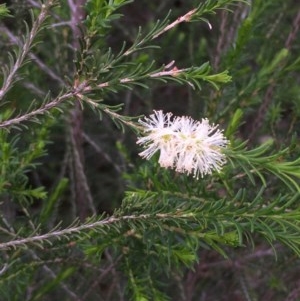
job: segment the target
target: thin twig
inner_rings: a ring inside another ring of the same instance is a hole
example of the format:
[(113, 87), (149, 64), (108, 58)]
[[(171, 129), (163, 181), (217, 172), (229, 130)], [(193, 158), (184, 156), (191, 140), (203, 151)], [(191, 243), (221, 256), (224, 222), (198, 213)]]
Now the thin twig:
[[(83, 300), (87, 300), (89, 295), (91, 294), (103, 279), (109, 275), (109, 273), (112, 273), (114, 277), (115, 280), (117, 280), (117, 274), (115, 269), (117, 265), (122, 257), (122, 255), (115, 259), (116, 258), (113, 259), (108, 252), (105, 252), (105, 256), (109, 258), (108, 259), (110, 263), (110, 265), (102, 271), (98, 278), (95, 279), (95, 280), (85, 292), (83, 296), (82, 297)], [(122, 295), (119, 282), (117, 282), (118, 288), (119, 297), (120, 299), (118, 300), (123, 300), (123, 295)]]
[[(182, 73), (183, 73), (190, 70), (192, 68), (177, 69), (175, 66), (172, 70), (162, 71), (148, 74), (147, 77), (152, 78), (157, 78), (167, 76), (175, 77)], [(86, 86), (83, 90), (83, 92), (88, 92), (95, 89), (95, 88), (102, 89), (110, 86), (110, 82), (105, 82), (99, 84), (94, 87), (90, 86)], [(136, 81), (136, 79), (132, 78), (123, 78), (119, 80), (119, 83), (128, 83)]]
[(20, 53), (14, 63), (12, 67), (11, 65), (10, 71), (7, 77), (5, 77), (3, 82), (2, 87), (0, 90), (0, 102), (6, 94), (10, 89), (12, 86), (15, 77), (19, 69), (23, 64), (25, 59), (28, 54), (36, 36), (41, 26), (47, 17), (48, 16), (48, 12), (50, 8), (53, 4), (53, 0), (48, 0), (41, 7), (41, 9), (40, 13), (37, 18), (34, 22), (31, 30), (28, 35), (22, 48)]
[[(65, 85), (64, 80), (60, 77), (52, 70), (39, 58), (33, 53), (29, 51), (28, 55), (31, 60), (38, 65), (40, 69), (46, 73), (49, 77), (58, 82), (63, 86)], [(12, 43), (17, 45), (20, 47), (22, 47), (22, 43), (20, 39), (13, 34), (6, 26), (2, 26), (1, 25), (0, 30), (7, 35)]]
[[(78, 301), (82, 301), (82, 298), (79, 298), (64, 282), (60, 282), (59, 284), (60, 286), (69, 297), (71, 300)], [(44, 263), (43, 265), (42, 263), (42, 268), (48, 276), (52, 279), (57, 279), (58, 275), (50, 268)], [(27, 250), (28, 254), (29, 252), (30, 254), (34, 260), (40, 262), (42, 261), (33, 250)]]
[[(64, 282), (60, 282), (60, 286), (72, 300), (77, 301), (81, 301), (81, 300)], [(46, 263), (42, 263), (42, 268), (50, 278), (55, 279), (57, 279), (57, 276), (53, 270), (46, 265)], [(36, 231), (36, 228), (32, 220), (28, 211), (25, 207), (22, 207), (23, 211), (26, 217), (28, 218), (29, 224), (34, 232)], [(30, 254), (31, 257), (37, 262), (41, 263), (42, 261), (36, 253), (32, 250), (26, 250), (26, 253)], [(5, 220), (7, 227), (9, 227), (10, 231), (9, 235), (15, 238), (17, 236), (18, 238), (18, 235), (12, 225)], [(4, 266), (0, 272), (0, 274), (6, 272), (7, 269), (9, 269), (9, 265), (8, 264), (4, 264)]]
[[(98, 227), (104, 227), (116, 223), (124, 222), (125, 221), (144, 220), (156, 218), (159, 219), (164, 219), (174, 217), (174, 215), (170, 214), (142, 214), (138, 215), (130, 215), (119, 217), (114, 217), (114, 216), (98, 221), (60, 230), (56, 230), (51, 232), (26, 238), (8, 241), (9, 242), (0, 243), (0, 250), (3, 249), (13, 248), (31, 243), (37, 243), (41, 242), (46, 241), (53, 238), (60, 239), (68, 235), (79, 233), (86, 230), (95, 229)], [(189, 218), (193, 217), (193, 213), (185, 213), (181, 215), (177, 214), (177, 218)]]
[(289, 34), (287, 39), (285, 43), (285, 47), (288, 49), (290, 49), (292, 44), (296, 38), (299, 31), (300, 25), (300, 12), (299, 10), (293, 22), (293, 27), (290, 33)]
[(103, 156), (106, 161), (112, 165), (119, 174), (122, 174), (122, 170), (121, 169), (107, 153), (105, 153), (103, 149), (94, 141), (84, 132), (83, 133), (83, 137), (86, 142), (91, 145), (96, 152), (102, 156)]
[[(260, 129), (262, 125), (273, 98), (274, 91), (276, 87), (276, 81), (272, 79), (269, 80), (270, 84), (267, 89), (264, 96), (263, 101), (259, 108), (254, 122), (249, 135), (248, 138), (249, 141), (252, 141), (256, 135), (258, 130)], [(293, 21), (293, 26), (285, 42), (285, 48), (290, 49), (299, 31), (300, 25), (300, 10), (295, 17)]]
[(88, 182), (86, 175), (84, 171), (84, 167), (76, 143), (74, 136), (74, 132), (70, 134), (71, 147), (73, 156), (74, 166), (75, 175), (76, 181), (75, 185), (80, 185), (80, 189), (82, 194), (82, 199), (80, 203), (76, 205), (78, 205), (79, 216), (80, 216), (82, 220), (86, 218), (87, 214), (86, 210), (88, 209), (90, 210), (92, 215), (96, 215), (96, 210), (93, 201), (92, 195), (89, 187)]
[(47, 103), (43, 105), (37, 109), (14, 118), (4, 121), (0, 123), (0, 128), (4, 128), (19, 124), (24, 121), (31, 119), (37, 115), (42, 115), (46, 113), (53, 108), (58, 106), (58, 105), (64, 101), (72, 99), (76, 93), (77, 92), (69, 92), (67, 93), (57, 97), (50, 102)]
[(198, 9), (194, 9), (183, 15), (178, 18), (173, 22), (164, 28), (159, 32), (155, 35), (153, 36), (153, 40), (154, 39), (166, 32), (173, 28), (179, 24), (183, 22), (189, 22), (197, 10)]

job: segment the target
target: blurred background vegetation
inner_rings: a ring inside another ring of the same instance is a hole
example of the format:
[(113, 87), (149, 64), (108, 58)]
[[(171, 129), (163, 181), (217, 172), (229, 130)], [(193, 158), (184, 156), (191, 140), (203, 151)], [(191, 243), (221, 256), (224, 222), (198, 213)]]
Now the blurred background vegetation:
[[(297, 133), (300, 125), (300, 2), (295, 0), (252, 0), (249, 4), (238, 2), (228, 10), (218, 10), (216, 14), (206, 16), (210, 23), (200, 22), (183, 23), (153, 41), (160, 48), (152, 48), (132, 54), (131, 61), (143, 63), (154, 60), (157, 66), (175, 61), (172, 67), (182, 68), (210, 63), (215, 73), (228, 70), (233, 80), (217, 89), (205, 81), (200, 92), (189, 85), (179, 85), (175, 83), (150, 82), (148, 89), (136, 86), (131, 89), (118, 89), (117, 94), (110, 91), (93, 96), (112, 106), (123, 103), (121, 114), (128, 116), (138, 116), (160, 109), (178, 115), (188, 115), (196, 119), (207, 117), (225, 129), (237, 112), (241, 112), (241, 125), (236, 134), (239, 139), (248, 141), (249, 147), (259, 145), (269, 139), (273, 139), (275, 149), (293, 145), (293, 151), (300, 149)], [(52, 117), (47, 115), (40, 117), (40, 123), (28, 123), (26, 128), (0, 132), (2, 163), (2, 173), (5, 166), (5, 156), (14, 157), (16, 167), (10, 166), (11, 182), (32, 188), (32, 196), (23, 196), (21, 192), (13, 191), (14, 197), (23, 198), (23, 202), (10, 203), (7, 192), (1, 193), (1, 210), (9, 224), (19, 225), (30, 220), (43, 222), (48, 210), (55, 212), (47, 222), (48, 230), (62, 220), (62, 225), (67, 226), (78, 216), (82, 220), (93, 214), (111, 213), (119, 207), (127, 187), (132, 185), (143, 188), (151, 186), (151, 179), (139, 178), (141, 170), (148, 165), (137, 156), (139, 150), (136, 144), (136, 135), (127, 128), (124, 133), (104, 114), (101, 120), (90, 107), (83, 111), (75, 110), (69, 101), (60, 105), (64, 113), (53, 110)], [(293, 301), (300, 300), (300, 261), (291, 251), (280, 245), (276, 246), (278, 256), (276, 261), (272, 248), (258, 238), (255, 248), (227, 248), (229, 259), (225, 259), (214, 250), (199, 248), (199, 262), (191, 268), (171, 272), (167, 281), (157, 272), (157, 277), (172, 300), (200, 301), (280, 300)], [(104, 252), (100, 261), (96, 262), (82, 255), (80, 249), (72, 241), (65, 245), (58, 245), (56, 250), (46, 249), (38, 255), (31, 250), (13, 253), (14, 260), (23, 262), (23, 269), (17, 270), (12, 276), (0, 282), (1, 291), (6, 293), (4, 300), (127, 300), (123, 295), (124, 279), (114, 264), (118, 262), (118, 258), (113, 258), (109, 251)], [(69, 22), (75, 13), (70, 8), (71, 1), (64, 0), (52, 11), (48, 27), (39, 34), (38, 42), (29, 54), (30, 63), (24, 65), (18, 75), (20, 79), (8, 93), (0, 109), (0, 120), (15, 110), (29, 111), (31, 106), (39, 105), (48, 92), (53, 96), (61, 91), (66, 80), (71, 86), (74, 75), (74, 48), (80, 47)], [(98, 45), (100, 52), (110, 46), (115, 54), (122, 48), (123, 40), (129, 45), (135, 40), (140, 25), (144, 33), (150, 30), (158, 19), (164, 19), (171, 9), (169, 19), (173, 21), (205, 1), (198, 0), (137, 0), (122, 7), (118, 12), (123, 16), (112, 21), (110, 29), (103, 32), (103, 37)], [(31, 24), (30, 8), (37, 17), (39, 10), (39, 2), (32, 0), (1, 1), (6, 4), (12, 16), (0, 19), (0, 66), (7, 63), (7, 53), (18, 45), (26, 29), (23, 20)], [(42, 193), (39, 186), (50, 192), (45, 200), (41, 201)], [(14, 141), (10, 150), (4, 151), (10, 136)], [(79, 166), (75, 156), (82, 158), (83, 165)], [(281, 187), (275, 187), (273, 193), (281, 193)], [(8, 255), (3, 252), (1, 256), (4, 262)], [(7, 287), (14, 293), (9, 295)], [(50, 275), (55, 270), (56, 277)]]

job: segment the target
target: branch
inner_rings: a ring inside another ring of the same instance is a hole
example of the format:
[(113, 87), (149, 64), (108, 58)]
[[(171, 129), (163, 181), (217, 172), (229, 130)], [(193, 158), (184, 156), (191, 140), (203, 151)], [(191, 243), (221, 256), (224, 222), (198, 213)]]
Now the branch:
[(4, 78), (4, 81), (1, 89), (0, 90), (0, 101), (2, 100), (4, 96), (9, 90), (12, 87), (13, 81), (17, 72), (19, 69), (23, 64), (26, 57), (29, 52), (35, 38), (42, 24), (48, 16), (48, 12), (50, 8), (54, 3), (54, 0), (48, 0), (46, 3), (41, 6), (41, 11), (39, 15), (35, 21), (34, 22), (31, 30), (27, 36), (24, 44), (19, 55), (18, 55), (16, 60), (14, 64), (10, 69), (8, 76)]
[(60, 96), (59, 96), (50, 102), (43, 105), (39, 108), (33, 111), (26, 113), (25, 114), (5, 121), (0, 123), (0, 128), (4, 128), (9, 127), (30, 119), (36, 116), (37, 115), (42, 115), (46, 113), (51, 109), (58, 106), (58, 104), (62, 103), (62, 102), (75, 96), (76, 96), (76, 92), (69, 92), (65, 94)]
[[(42, 61), (38, 56), (31, 52), (29, 52), (28, 55), (31, 60), (37, 64), (42, 71), (43, 71), (50, 77), (58, 82), (63, 86), (64, 86), (64, 80), (60, 77)], [(19, 46), (20, 47), (22, 47), (22, 43), (20, 39), (13, 34), (6, 26), (1, 26), (0, 29), (3, 32), (8, 36), (11, 42)]]
[[(15, 240), (7, 241), (9, 242), (0, 243), (0, 249), (8, 249), (12, 247), (14, 248), (31, 243), (37, 243), (41, 242), (46, 241), (53, 238), (60, 239), (65, 236), (81, 232), (86, 230), (95, 229), (98, 227), (102, 227), (116, 223), (125, 221), (136, 220), (143, 220), (155, 217), (160, 219), (164, 219), (168, 218), (173, 217), (173, 215), (167, 214), (157, 214), (155, 215), (151, 214), (142, 214), (138, 215), (130, 215), (119, 217), (110, 217), (106, 219), (94, 222), (73, 227), (65, 229), (54, 231), (44, 234)], [(187, 213), (179, 216), (182, 218), (189, 218), (194, 214)]]
[[(130, 215), (117, 218), (115, 217), (110, 217), (106, 219), (94, 222), (94, 223), (80, 225), (80, 226), (54, 231), (44, 234), (25, 238), (21, 239), (13, 240), (3, 243), (0, 243), (0, 250), (3, 249), (15, 248), (19, 246), (25, 245), (31, 243), (46, 241), (53, 238), (59, 239), (64, 236), (73, 234), (78, 233), (82, 231), (93, 229), (100, 227), (123, 221), (130, 220), (145, 219), (154, 216), (151, 214), (143, 214), (138, 216), (134, 215)], [(167, 216), (164, 213), (163, 216)], [(162, 214), (157, 214), (158, 216)]]
[[(157, 72), (148, 74), (147, 77), (152, 78), (156, 78), (168, 76), (175, 77), (180, 74), (188, 71), (192, 69), (191, 68), (177, 69), (175, 66), (172, 70), (164, 71)], [(134, 78), (123, 78), (119, 80), (119, 83), (122, 83), (121, 84), (134, 82), (137, 80)], [(105, 88), (110, 86), (110, 82), (105, 82), (97, 85), (96, 84), (96, 88), (101, 89)], [(83, 92), (88, 92), (95, 89), (94, 87), (88, 86), (84, 88)]]
[[(248, 221), (255, 219), (255, 224), (258, 233), (265, 237), (270, 243), (275, 240), (287, 245), (297, 253), (300, 253), (298, 246), (300, 242), (297, 235), (300, 227), (295, 221), (300, 214), (296, 211), (282, 213), (280, 209), (274, 209), (274, 205), (270, 203), (269, 208), (257, 208), (257, 206), (243, 208), (244, 212), (240, 211), (237, 215), (231, 206), (227, 207), (225, 212), (223, 208), (219, 208), (220, 212), (217, 212), (210, 208), (211, 212), (207, 212), (207, 208), (204, 207), (187, 211), (166, 212), (153, 214), (154, 213), (144, 213), (120, 216), (119, 217), (113, 216), (100, 220), (88, 222), (80, 225), (74, 223), (70, 228), (56, 230), (43, 234), (37, 236), (35, 231), (32, 236), (0, 243), (0, 250), (19, 247), (29, 244), (40, 244), (47, 243), (51, 244), (50, 240), (53, 239), (59, 240), (64, 239), (70, 239), (69, 236), (89, 230), (99, 231), (99, 229), (111, 226), (108, 230), (120, 227), (120, 223), (126, 222), (128, 223), (136, 221), (140, 224), (145, 221), (152, 225), (153, 221), (166, 223), (167, 229), (174, 231), (175, 228), (167, 224), (175, 220), (176, 226), (181, 234), (188, 235), (195, 235), (194, 231), (188, 225), (190, 221), (193, 224), (198, 223), (203, 226), (204, 232), (200, 233), (198, 228), (197, 235), (210, 243), (215, 235), (212, 238), (205, 230), (209, 229), (208, 223), (215, 227), (228, 228), (231, 232), (233, 228), (242, 236), (245, 231), (249, 231), (253, 227), (253, 223)], [(267, 223), (276, 223), (271, 227), (276, 228), (275, 224), (278, 226), (277, 233), (271, 233)], [(181, 223), (188, 226), (187, 231), (177, 226)], [(223, 234), (215, 234), (225, 243), (224, 232)], [(214, 218), (212, 220), (210, 214), (214, 214)], [(143, 205), (143, 211), (148, 209)], [(104, 230), (104, 236), (108, 234)], [(203, 212), (207, 213), (206, 217)], [(274, 210), (269, 212), (268, 210)]]
[(173, 28), (179, 24), (183, 22), (189, 22), (192, 16), (196, 13), (198, 9), (193, 9), (184, 15), (179, 17), (179, 18), (164, 28), (159, 32), (154, 35), (153, 38), (154, 39), (161, 35), (162, 34)]

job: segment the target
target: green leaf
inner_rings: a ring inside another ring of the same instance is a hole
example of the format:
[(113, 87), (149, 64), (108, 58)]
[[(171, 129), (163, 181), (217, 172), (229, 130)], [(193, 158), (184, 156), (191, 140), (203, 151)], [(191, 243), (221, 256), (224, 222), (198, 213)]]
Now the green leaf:
[(238, 128), (241, 124), (241, 120), (243, 116), (243, 112), (241, 109), (237, 109), (234, 113), (232, 117), (230, 118), (230, 122), (227, 127), (225, 132), (225, 136), (232, 142), (233, 140), (233, 136), (235, 132), (236, 132)]
[(47, 199), (48, 200), (44, 200), (44, 204), (40, 214), (40, 221), (42, 224), (47, 220), (48, 220), (51, 215), (55, 209), (56, 206), (59, 200), (59, 199), (66, 189), (68, 185), (69, 181), (67, 178), (62, 178), (57, 185), (54, 190), (49, 196)]
[(34, 295), (31, 300), (33, 301), (42, 300), (44, 300), (43, 299), (47, 293), (59, 286), (62, 282), (68, 278), (75, 272), (77, 268), (75, 267), (71, 267), (64, 269), (53, 279), (47, 282), (43, 285), (35, 292), (34, 291)]
[(0, 17), (6, 17), (10, 16), (9, 12), (10, 12), (6, 6), (6, 4), (0, 4)]

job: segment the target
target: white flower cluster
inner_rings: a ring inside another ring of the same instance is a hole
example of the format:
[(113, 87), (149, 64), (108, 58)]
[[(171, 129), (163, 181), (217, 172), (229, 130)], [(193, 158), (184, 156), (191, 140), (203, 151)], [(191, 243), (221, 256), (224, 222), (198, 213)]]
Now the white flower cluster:
[(206, 174), (211, 174), (213, 170), (220, 171), (226, 160), (225, 156), (222, 152), (222, 148), (225, 148), (229, 142), (224, 136), (222, 132), (214, 125), (210, 125), (207, 119), (202, 119), (202, 121), (196, 121), (189, 117), (184, 116), (172, 118), (172, 113), (165, 114), (161, 111), (154, 111), (154, 114), (150, 115), (149, 118), (145, 117), (144, 120), (139, 120), (139, 123), (144, 127), (145, 136), (138, 138), (137, 143), (144, 146), (145, 150), (138, 155), (149, 160), (158, 150), (160, 152), (159, 163), (162, 167), (169, 168), (173, 168), (178, 172), (183, 173), (192, 174), (197, 178)]

